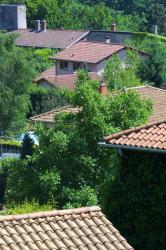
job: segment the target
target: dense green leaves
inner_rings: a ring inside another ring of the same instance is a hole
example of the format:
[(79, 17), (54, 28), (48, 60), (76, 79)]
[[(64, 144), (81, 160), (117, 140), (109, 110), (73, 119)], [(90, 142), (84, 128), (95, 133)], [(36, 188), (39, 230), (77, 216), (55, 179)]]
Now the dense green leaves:
[(103, 201), (105, 212), (109, 218), (117, 227), (136, 249), (140, 249), (149, 250), (155, 249), (164, 250), (166, 242), (165, 236), (166, 216), (165, 205), (166, 207), (166, 182), (165, 184), (166, 173), (165, 164), (166, 158), (164, 154), (144, 153), (143, 152), (139, 153), (123, 151), (123, 155), (121, 159), (121, 164), (117, 165), (116, 167), (114, 179), (109, 179), (102, 193), (106, 196)]
[(129, 51), (128, 50), (128, 54), (126, 57), (124, 61), (123, 61), (116, 55), (112, 56), (106, 63), (104, 71), (104, 77), (105, 81), (108, 85), (111, 90), (116, 89), (120, 89), (129, 87), (133, 87), (142, 85), (141, 81), (138, 76), (138, 69), (141, 62), (141, 61), (136, 53), (132, 53)]
[[(12, 201), (23, 202), (26, 198), (29, 200), (35, 199), (42, 203), (52, 202), (54, 204), (56, 200), (59, 207), (83, 206), (96, 204), (101, 196), (101, 186), (107, 178), (112, 176), (113, 165), (117, 162), (115, 155), (110, 155), (110, 151), (106, 149), (101, 148), (96, 144), (106, 135), (124, 129), (144, 123), (146, 121), (151, 109), (150, 101), (141, 101), (137, 94), (132, 92), (124, 92), (104, 98), (98, 91), (99, 83), (95, 81), (85, 80), (86, 76), (80, 73), (80, 77), (75, 92), (71, 98), (71, 104), (75, 107), (79, 107), (79, 112), (74, 114), (63, 113), (56, 116), (55, 128), (51, 129), (38, 128), (39, 145), (32, 156), (23, 161), (14, 161), (10, 169), (7, 183), (6, 202), (11, 203)], [(17, 177), (20, 181), (15, 183)], [(19, 189), (19, 194), (15, 191)]]
[(15, 47), (14, 44), (14, 36), (4, 34), (0, 34), (0, 55), (1, 53), (0, 62), (0, 73), (1, 71), (0, 81), (0, 132), (4, 134), (5, 133), (15, 133), (21, 130), (25, 127), (26, 121), (26, 114), (28, 111), (29, 102), (28, 93), (28, 86), (31, 81), (34, 74), (33, 70), (30, 65), (24, 54), (23, 50)]

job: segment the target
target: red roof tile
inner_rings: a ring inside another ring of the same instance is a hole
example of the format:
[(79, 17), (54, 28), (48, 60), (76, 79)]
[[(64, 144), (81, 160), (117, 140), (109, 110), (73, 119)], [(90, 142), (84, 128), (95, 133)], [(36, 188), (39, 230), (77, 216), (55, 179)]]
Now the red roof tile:
[(37, 250), (41, 249), (46, 250), (78, 250), (76, 249), (85, 250), (95, 250), (99, 249), (106, 250), (134, 250), (121, 235), (115, 227), (109, 222), (101, 211), (99, 207), (90, 207), (88, 208), (82, 208), (63, 210), (58, 210), (46, 212), (42, 212), (20, 215), (0, 216), (0, 249), (5, 250)]
[(63, 49), (68, 47), (78, 41), (85, 36), (88, 32), (84, 31), (60, 30), (50, 30), (50, 29), (46, 31), (37, 32), (33, 30), (28, 29), (26, 30), (18, 30), (10, 32), (11, 33), (16, 33), (20, 36), (16, 39), (15, 44), (18, 46), (25, 47), (29, 47), (48, 48), (56, 48)]
[(137, 92), (144, 98), (148, 98), (152, 100), (153, 106), (153, 113), (150, 118), (149, 120), (150, 124), (152, 122), (157, 122), (161, 121), (166, 120), (166, 90), (149, 86), (142, 86), (138, 87), (131, 88), (129, 89), (134, 90)]
[(107, 58), (113, 54), (127, 47), (124, 45), (112, 44), (95, 42), (81, 41), (77, 43), (61, 52), (60, 52), (53, 57), (52, 58), (52, 59), (59, 60), (76, 61), (81, 62), (96, 63)]
[(103, 146), (108, 146), (115, 148), (126, 148), (142, 150), (149, 149), (152, 151), (155, 150), (166, 152), (166, 119), (165, 121), (154, 123), (149, 124), (141, 126), (127, 130), (105, 137)]
[[(55, 68), (56, 67), (52, 67), (47, 70), (41, 73), (37, 79), (35, 79), (35, 82), (39, 84), (45, 81), (49, 84), (55, 87), (68, 88), (70, 90), (74, 90), (75, 88), (75, 84), (77, 80), (77, 75), (76, 73), (72, 74), (64, 75), (56, 75)], [(89, 72), (89, 76), (91, 80), (101, 80), (101, 76), (94, 72)]]
[(30, 118), (30, 121), (35, 122), (51, 123), (54, 123), (55, 121), (55, 116), (60, 113), (64, 112), (69, 113), (77, 113), (79, 110), (79, 108), (75, 108), (70, 106), (66, 106), (64, 107), (58, 108), (41, 114), (34, 116)]

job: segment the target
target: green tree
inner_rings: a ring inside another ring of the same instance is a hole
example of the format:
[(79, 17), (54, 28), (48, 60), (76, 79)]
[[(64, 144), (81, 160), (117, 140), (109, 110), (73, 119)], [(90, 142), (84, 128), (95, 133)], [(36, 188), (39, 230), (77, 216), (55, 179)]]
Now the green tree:
[(148, 81), (153, 83), (156, 87), (165, 86), (166, 84), (166, 45), (165, 43), (161, 43), (155, 42), (157, 43), (151, 44), (151, 48), (150, 53), (151, 51), (151, 56), (146, 60), (143, 63), (141, 68), (140, 69), (140, 75), (143, 80), (148, 80)]
[[(166, 182), (165, 184), (166, 172), (165, 166), (166, 156), (163, 154), (138, 152), (122, 150), (123, 155), (119, 160), (120, 162), (116, 166), (114, 177), (108, 180), (103, 191), (104, 196), (103, 199), (103, 204), (104, 210), (108, 217), (131, 243), (135, 249), (141, 249), (143, 245), (143, 250), (152, 250), (156, 249), (163, 250), (165, 249), (166, 240), (165, 236), (166, 214), (165, 208), (166, 204)], [(110, 155), (112, 152), (110, 149)]]
[(10, 132), (11, 134), (18, 132), (24, 128), (26, 124), (26, 114), (28, 111), (29, 102), (28, 93), (28, 87), (34, 75), (33, 69), (31, 67), (29, 63), (26, 59), (23, 50), (14, 46), (14, 42), (15, 36), (11, 35), (4, 34), (0, 34), (0, 51), (1, 55), (0, 60), (0, 70), (1, 74), (0, 81), (0, 129), (1, 133), (6, 133)]
[(104, 72), (104, 76), (105, 82), (109, 85), (110, 89), (120, 89), (126, 87), (131, 87), (138, 86), (142, 85), (141, 81), (138, 76), (138, 69), (140, 62), (137, 55), (133, 53), (129, 53), (123, 62), (117, 55), (113, 55), (111, 59), (108, 60), (105, 66)]
[[(71, 102), (73, 106), (79, 108), (78, 113), (62, 113), (56, 116), (55, 128), (51, 129), (38, 128), (39, 145), (32, 156), (26, 160), (14, 162), (10, 169), (7, 182), (6, 199), (7, 204), (13, 201), (22, 202), (27, 198), (29, 200), (35, 199), (42, 203), (46, 203), (51, 200), (58, 203), (58, 207), (75, 206), (77, 205), (82, 206), (98, 202), (97, 200), (101, 195), (100, 188), (107, 178), (112, 175), (112, 166), (116, 161), (116, 155), (110, 156), (109, 151), (99, 147), (97, 143), (104, 135), (144, 123), (148, 117), (151, 107), (150, 102), (141, 100), (137, 94), (130, 91), (121, 93), (117, 96), (111, 94), (108, 98), (104, 98), (98, 93), (99, 82), (87, 80), (86, 82), (80, 80), (72, 97)], [(15, 183), (17, 177), (20, 181)], [(80, 198), (86, 194), (84, 199)], [(19, 194), (15, 191), (19, 189)]]
[(32, 155), (33, 153), (33, 147), (34, 143), (33, 139), (31, 139), (30, 135), (27, 133), (26, 133), (23, 139), (21, 154), (21, 158), (24, 159), (27, 157), (25, 156)]

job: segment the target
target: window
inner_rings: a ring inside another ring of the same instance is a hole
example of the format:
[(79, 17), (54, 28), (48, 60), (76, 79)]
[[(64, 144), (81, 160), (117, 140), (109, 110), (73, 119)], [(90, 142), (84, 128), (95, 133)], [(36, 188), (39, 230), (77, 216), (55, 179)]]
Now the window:
[(64, 61), (60, 61), (60, 69), (62, 69), (66, 71), (68, 70), (68, 62)]
[(78, 70), (81, 66), (81, 64), (76, 62), (74, 62), (73, 65), (73, 69), (74, 71)]

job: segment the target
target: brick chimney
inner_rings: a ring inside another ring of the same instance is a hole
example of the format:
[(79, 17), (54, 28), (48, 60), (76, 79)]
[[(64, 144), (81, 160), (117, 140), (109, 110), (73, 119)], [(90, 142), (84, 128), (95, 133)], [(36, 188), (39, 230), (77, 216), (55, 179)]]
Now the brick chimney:
[(114, 32), (116, 31), (116, 24), (114, 23), (112, 23), (111, 27), (111, 31)]
[(47, 31), (47, 21), (45, 19), (41, 21), (41, 26), (42, 26), (41, 30), (43, 31)]
[(99, 89), (99, 93), (103, 96), (107, 96), (108, 94), (108, 88), (106, 83), (102, 82), (101, 81)]

